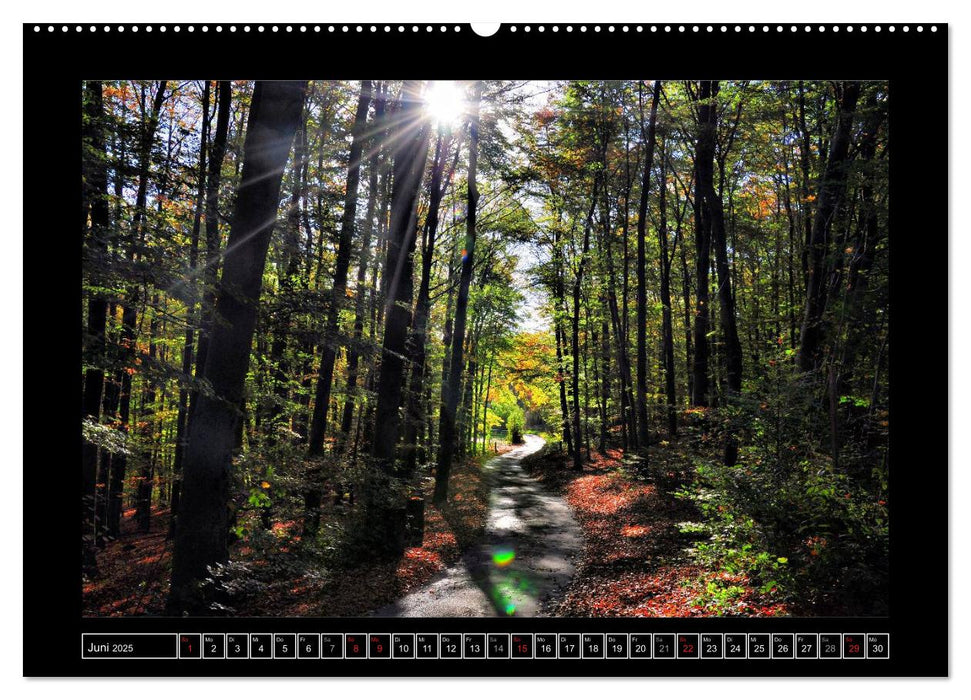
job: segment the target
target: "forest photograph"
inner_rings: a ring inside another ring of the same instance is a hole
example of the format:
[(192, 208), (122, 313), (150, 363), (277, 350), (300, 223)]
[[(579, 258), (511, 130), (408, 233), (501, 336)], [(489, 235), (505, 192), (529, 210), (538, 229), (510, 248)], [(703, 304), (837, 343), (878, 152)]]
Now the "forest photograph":
[(888, 82), (839, 80), (192, 80), (88, 80), (78, 84), (81, 201), (79, 317), (81, 597), (85, 617), (176, 616), (356, 617), (860, 617), (888, 615), (890, 478), (889, 101)]

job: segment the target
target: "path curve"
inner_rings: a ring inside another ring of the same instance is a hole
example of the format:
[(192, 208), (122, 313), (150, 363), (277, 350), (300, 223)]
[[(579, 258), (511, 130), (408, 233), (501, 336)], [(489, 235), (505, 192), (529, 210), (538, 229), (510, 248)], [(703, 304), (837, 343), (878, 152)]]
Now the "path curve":
[(525, 445), (488, 461), (483, 468), (491, 484), (490, 501), (485, 534), (482, 543), (466, 552), (462, 558), (421, 588), (374, 612), (376, 617), (470, 617), (543, 616), (551, 602), (563, 595), (575, 572), (573, 557), (581, 550), (581, 531), (566, 500), (549, 492), (523, 470), (520, 460), (542, 449), (544, 442), (539, 436), (525, 435)]

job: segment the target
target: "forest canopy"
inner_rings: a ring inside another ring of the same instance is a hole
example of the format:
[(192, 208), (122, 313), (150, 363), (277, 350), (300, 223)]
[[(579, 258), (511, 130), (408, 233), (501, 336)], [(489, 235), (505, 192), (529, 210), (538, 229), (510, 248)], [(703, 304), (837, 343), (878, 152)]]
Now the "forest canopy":
[[(681, 508), (677, 557), (692, 561), (693, 611), (672, 614), (885, 613), (888, 543), (888, 92), (886, 83), (846, 81), (86, 81), (82, 87), (83, 392), (82, 401), (83, 576), (86, 596), (112, 578), (112, 548), (127, 537), (158, 535), (151, 596), (95, 613), (243, 614), (254, 611), (256, 591), (339, 585), (354, 568), (418, 559), (433, 537), (450, 538), (452, 557), (481, 534), (490, 491), (481, 465), (502, 446), (532, 433), (545, 439), (545, 467), (573, 480), (600, 468)], [(732, 607), (745, 589), (760, 597), (759, 606)], [(562, 487), (582, 512), (575, 481)]]

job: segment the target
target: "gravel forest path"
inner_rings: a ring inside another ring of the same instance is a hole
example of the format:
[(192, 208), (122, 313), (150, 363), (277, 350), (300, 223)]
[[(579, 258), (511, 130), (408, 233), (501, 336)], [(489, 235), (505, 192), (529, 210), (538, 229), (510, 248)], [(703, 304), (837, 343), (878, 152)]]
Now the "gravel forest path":
[(524, 471), (521, 463), (524, 458), (539, 451), (545, 443), (539, 436), (525, 435), (525, 445), (488, 461), (483, 469), (492, 486), (485, 535), (481, 543), (465, 552), (462, 558), (421, 588), (374, 612), (376, 617), (471, 617), (542, 616), (552, 603), (563, 595), (575, 573), (573, 558), (581, 549), (582, 535), (571, 509), (564, 499), (547, 491), (539, 482)]

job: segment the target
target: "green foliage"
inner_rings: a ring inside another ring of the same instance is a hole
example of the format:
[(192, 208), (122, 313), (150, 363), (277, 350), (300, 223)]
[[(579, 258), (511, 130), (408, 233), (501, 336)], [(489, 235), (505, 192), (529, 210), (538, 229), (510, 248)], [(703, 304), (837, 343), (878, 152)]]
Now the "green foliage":
[(524, 415), (521, 409), (516, 408), (508, 415), (506, 425), (509, 432), (510, 440), (511, 444), (520, 444), (523, 442), (524, 420)]
[(130, 455), (131, 453), (128, 447), (128, 437), (126, 433), (97, 422), (90, 418), (85, 418), (82, 422), (82, 438), (88, 443), (111, 454), (119, 454)]
[(697, 598), (692, 602), (696, 605), (703, 606), (710, 614), (719, 615), (725, 615), (730, 614), (735, 606), (747, 593), (745, 587), (715, 579), (704, 582), (704, 595)]
[[(773, 544), (763, 525), (735, 503), (736, 491), (732, 488), (738, 481), (740, 472), (715, 462), (710, 464), (701, 463), (697, 465), (698, 484), (689, 489), (681, 491), (679, 495), (694, 502), (705, 519), (704, 523), (682, 523), (681, 532), (706, 535), (707, 539), (696, 542), (692, 551), (694, 558), (706, 567), (732, 575), (740, 575), (746, 578), (762, 592), (767, 593), (782, 588), (789, 583), (788, 558), (774, 554), (771, 550)], [(738, 581), (734, 576), (728, 576), (728, 581)]]
[[(865, 475), (847, 467), (849, 457), (836, 466), (831, 457), (813, 448), (821, 443), (813, 417), (820, 413), (802, 378), (780, 362), (768, 366), (752, 395), (760, 396), (711, 413), (718, 444), (729, 430), (744, 437), (738, 464), (729, 468), (717, 459), (704, 459), (695, 464), (696, 482), (678, 494), (694, 502), (704, 518), (704, 540), (697, 541), (692, 554), (700, 562), (731, 574), (744, 575), (763, 593), (774, 599), (784, 598), (810, 608), (815, 603), (838, 614), (849, 609), (881, 615), (884, 611), (889, 550), (886, 476), (879, 469)], [(833, 581), (853, 581), (834, 591)]]

